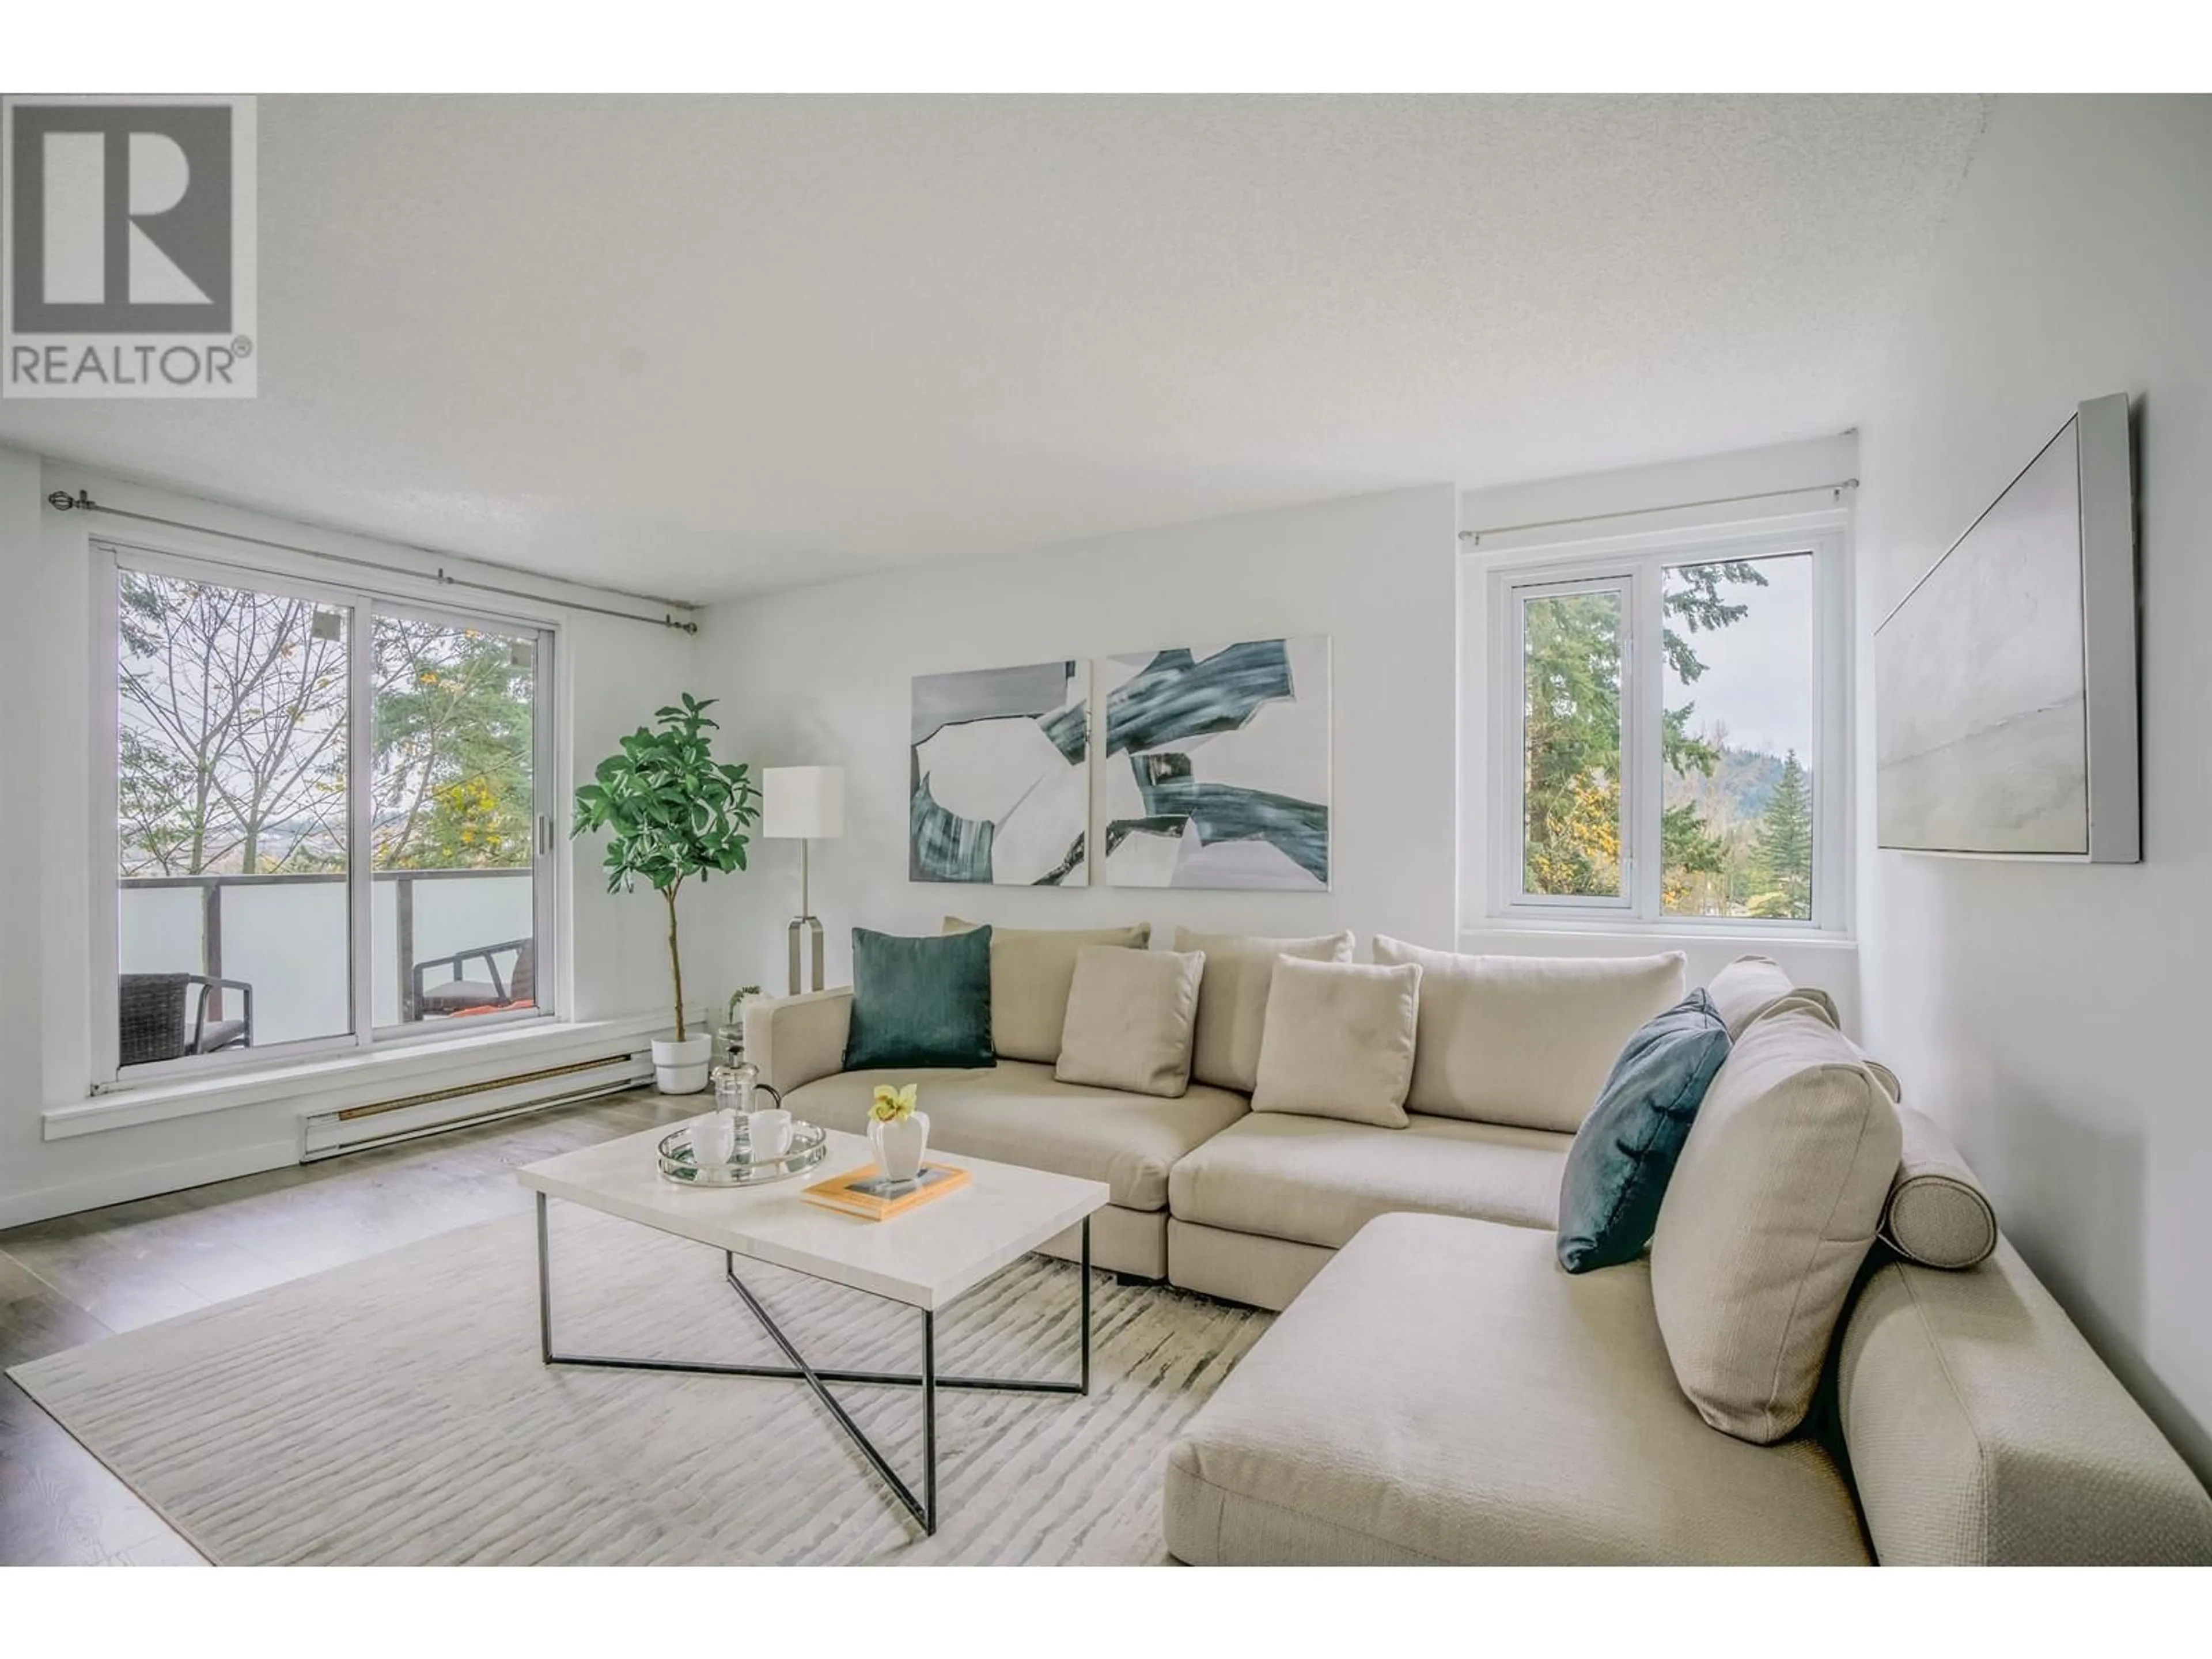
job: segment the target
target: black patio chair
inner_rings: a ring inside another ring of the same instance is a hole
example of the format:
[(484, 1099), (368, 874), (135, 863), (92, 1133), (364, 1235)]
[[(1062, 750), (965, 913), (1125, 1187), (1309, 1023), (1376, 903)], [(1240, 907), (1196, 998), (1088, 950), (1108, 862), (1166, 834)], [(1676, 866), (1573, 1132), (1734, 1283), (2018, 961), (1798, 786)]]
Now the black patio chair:
[[(252, 1045), (253, 988), (249, 982), (189, 973), (121, 974), (118, 983), (119, 1063), (129, 1066), (215, 1053), (233, 1047), (249, 1048)], [(208, 1019), (210, 995), (218, 988), (235, 990), (241, 994), (241, 1018)], [(187, 992), (195, 986), (199, 993), (189, 1029), (185, 1018)]]
[[(417, 1018), (449, 1016), (480, 1010), (508, 1007), (534, 1001), (534, 938), (501, 942), (419, 962), (411, 966), (413, 1001)], [(479, 960), (483, 963), (489, 980), (463, 978), (465, 964)], [(441, 968), (450, 969), (450, 978), (434, 986), (425, 983), (428, 971)], [(511, 952), (515, 957), (511, 975), (501, 975), (498, 958)]]

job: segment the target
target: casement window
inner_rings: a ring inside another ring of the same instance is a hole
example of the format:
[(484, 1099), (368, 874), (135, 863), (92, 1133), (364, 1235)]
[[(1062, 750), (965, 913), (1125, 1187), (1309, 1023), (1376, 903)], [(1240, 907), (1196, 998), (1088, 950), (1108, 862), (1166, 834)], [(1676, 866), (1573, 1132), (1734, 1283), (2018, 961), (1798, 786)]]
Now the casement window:
[(95, 1002), (96, 1083), (111, 1083), (479, 1029), (552, 1014), (555, 828), (554, 629), (541, 624), (436, 607), (338, 580), (97, 542), (100, 686), (95, 699)]
[(1504, 556), (1488, 571), (1492, 915), (1508, 920), (1742, 931), (1837, 931), (1843, 927), (1848, 738), (1841, 537), (1831, 530), (1811, 535), (1714, 536), (1516, 562)]

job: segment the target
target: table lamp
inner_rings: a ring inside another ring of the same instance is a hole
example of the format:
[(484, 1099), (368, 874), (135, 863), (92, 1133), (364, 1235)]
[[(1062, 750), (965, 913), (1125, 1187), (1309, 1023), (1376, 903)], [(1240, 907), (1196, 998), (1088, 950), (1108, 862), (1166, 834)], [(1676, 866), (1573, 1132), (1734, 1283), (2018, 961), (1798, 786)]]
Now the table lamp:
[[(840, 838), (844, 828), (844, 773), (841, 767), (766, 768), (763, 774), (764, 837), (801, 841), (801, 904), (787, 929), (790, 993), (824, 988), (823, 935), (821, 922), (811, 912), (809, 851), (811, 840)], [(811, 982), (801, 986), (802, 933), (811, 934)]]

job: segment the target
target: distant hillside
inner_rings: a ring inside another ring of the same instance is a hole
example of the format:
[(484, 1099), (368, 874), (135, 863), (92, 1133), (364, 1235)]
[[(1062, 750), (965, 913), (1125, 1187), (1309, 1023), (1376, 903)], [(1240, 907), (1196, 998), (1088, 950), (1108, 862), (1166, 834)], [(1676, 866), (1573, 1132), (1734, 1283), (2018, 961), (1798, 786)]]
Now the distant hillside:
[(1771, 754), (1725, 746), (1714, 781), (1720, 797), (1729, 802), (1738, 819), (1753, 819), (1763, 815), (1783, 769), (1783, 758)]
[(1783, 769), (1783, 757), (1723, 744), (1719, 763), (1710, 778), (1693, 773), (1686, 778), (1667, 776), (1665, 797), (1669, 805), (1686, 800), (1696, 803), (1707, 823), (1718, 832), (1757, 822), (1765, 811)]

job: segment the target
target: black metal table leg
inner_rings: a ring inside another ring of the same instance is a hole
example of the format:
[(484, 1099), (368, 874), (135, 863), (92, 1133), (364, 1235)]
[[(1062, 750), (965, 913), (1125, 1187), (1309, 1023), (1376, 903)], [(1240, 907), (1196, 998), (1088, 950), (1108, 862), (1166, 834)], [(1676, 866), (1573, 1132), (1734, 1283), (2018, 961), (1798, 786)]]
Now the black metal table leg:
[(730, 1281), (796, 1370), (794, 1374), (805, 1381), (904, 1506), (920, 1520), (927, 1532), (934, 1532), (933, 1345), (930, 1338), (933, 1316), (925, 1312), (925, 1370), (924, 1374), (926, 1486), (928, 1502), (919, 1500), (831, 1392), (822, 1376), (806, 1362), (748, 1287), (732, 1273)]
[(927, 1533), (933, 1535), (937, 1528), (937, 1490), (935, 1315), (933, 1310), (923, 1311), (923, 1350), (922, 1397), (924, 1448), (924, 1503), (921, 1518)]
[[(1088, 1216), (1082, 1222), (1079, 1275), (1079, 1375), (1074, 1382), (939, 1375), (937, 1370), (935, 1310), (921, 1310), (923, 1354), (920, 1373), (817, 1367), (809, 1363), (735, 1271), (735, 1253), (724, 1251), (726, 1279), (791, 1364), (776, 1366), (556, 1352), (553, 1344), (550, 1242), (547, 1194), (535, 1193), (541, 1363), (579, 1367), (713, 1375), (805, 1382), (905, 1509), (933, 1535), (938, 1526), (937, 1389), (1089, 1395), (1091, 1372), (1091, 1225)], [(920, 1388), (923, 1417), (922, 1492), (918, 1498), (827, 1387), (831, 1382)]]
[(547, 1195), (541, 1190), (536, 1194), (536, 1225), (538, 1282), (538, 1303), (541, 1342), (541, 1364), (550, 1364), (553, 1362), (547, 1202)]

